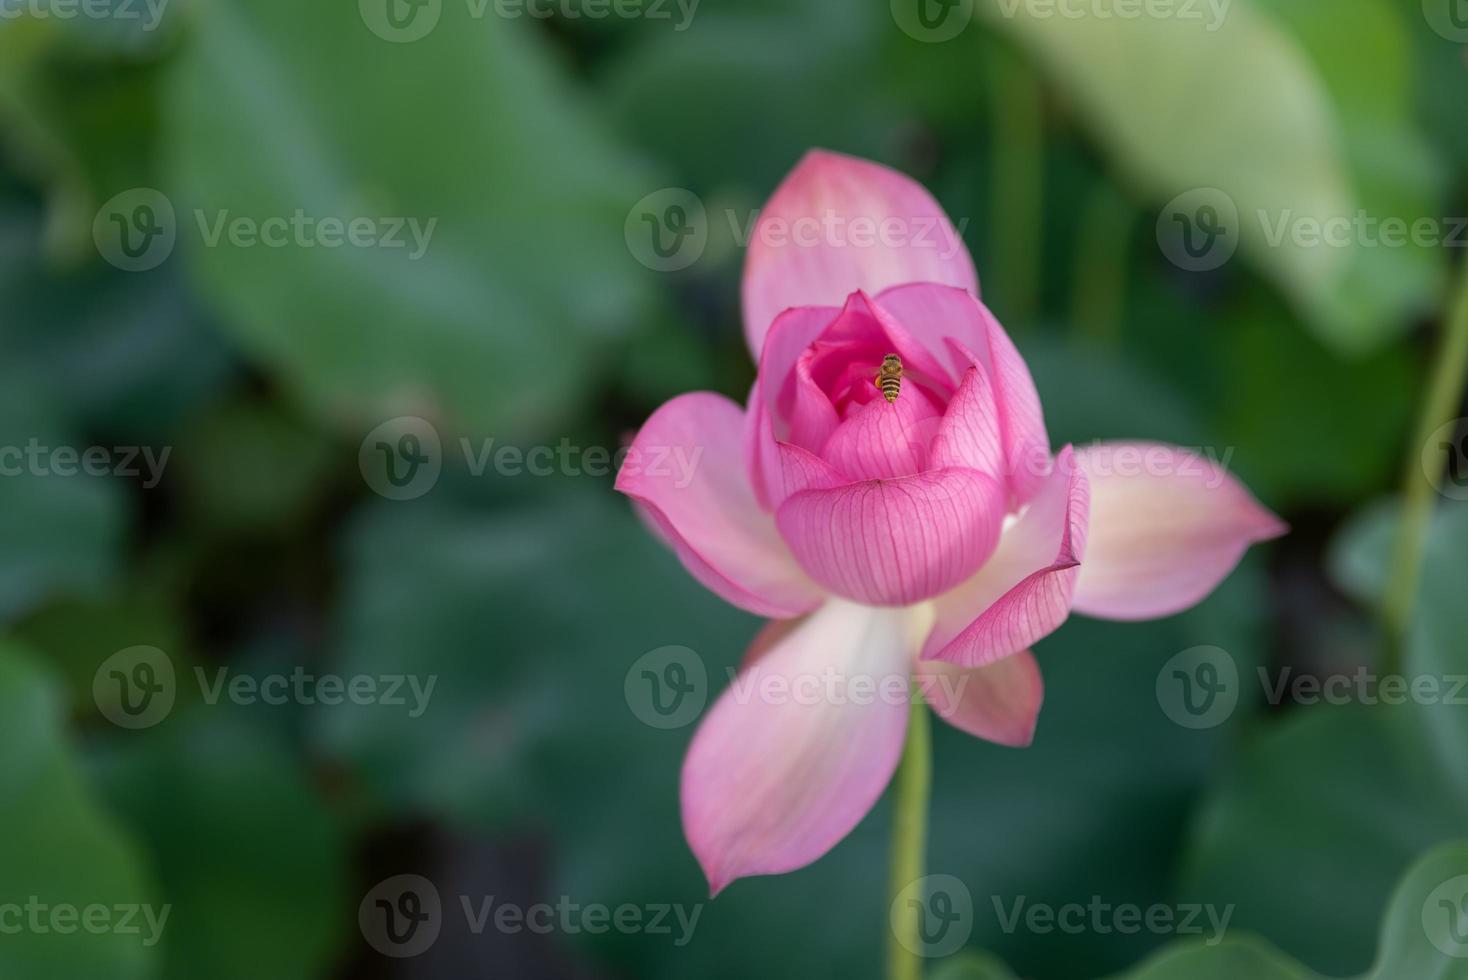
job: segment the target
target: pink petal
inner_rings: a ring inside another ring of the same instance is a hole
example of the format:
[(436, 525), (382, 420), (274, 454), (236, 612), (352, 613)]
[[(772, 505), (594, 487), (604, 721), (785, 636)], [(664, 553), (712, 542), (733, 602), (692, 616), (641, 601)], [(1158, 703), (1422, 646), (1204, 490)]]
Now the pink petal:
[(840, 424), (821, 452), (821, 456), (844, 474), (848, 481), (902, 477), (918, 473), (927, 467), (929, 448), (943, 419), (919, 391), (903, 391), (892, 404), (881, 398), (869, 402)]
[(840, 421), (825, 394), (812, 385), (808, 377), (798, 378), (796, 367), (807, 349), (842, 311), (835, 308), (806, 307), (784, 311), (772, 327), (750, 398), (746, 437), (746, 454), (757, 497), (764, 509), (772, 510), (785, 497), (775, 491), (780, 479), (780, 466), (775, 447), (775, 441), (793, 442), (791, 419), (797, 416), (801, 419), (801, 444), (817, 451)]
[(924, 648), (923, 658), (941, 660), (969, 667), (987, 665), (1025, 649), (1057, 628), (1068, 617), (1079, 564), (1086, 550), (1089, 491), (1086, 478), (1068, 445), (1057, 458), (1055, 467), (1026, 511), (1004, 531), (994, 555), (975, 576), (935, 602), (937, 620)]
[(929, 464), (934, 467), (960, 466), (999, 477), (1006, 471), (993, 390), (981, 365), (973, 364), (968, 367), (958, 391), (949, 404), (937, 431), (930, 453)]
[(980, 364), (993, 389), (1010, 488), (1018, 505), (1030, 500), (1048, 475), (1049, 444), (1038, 394), (1023, 359), (995, 317), (977, 298), (962, 290), (918, 282), (886, 290), (876, 297), (876, 304), (902, 321), (924, 347), (943, 350), (957, 377), (961, 377), (971, 363)]
[(760, 633), (766, 648), (752, 657), (702, 722), (691, 744), (682, 769), (682, 810), (685, 833), (715, 895), (737, 877), (788, 872), (814, 862), (848, 834), (870, 809), (891, 778), (901, 752), (909, 710), (909, 613), (858, 606), (834, 598), (793, 628), (778, 627)]
[(769, 514), (759, 508), (745, 468), (741, 450), (742, 412), (734, 402), (709, 392), (682, 395), (660, 407), (640, 430), (617, 477), (615, 488), (633, 498), (696, 579), (730, 603), (762, 616), (787, 617), (802, 614), (817, 606), (824, 595), (792, 559)]
[(770, 414), (760, 396), (758, 381), (751, 396), (745, 430), (745, 458), (760, 508), (772, 512), (792, 494), (809, 488), (824, 489), (842, 485), (849, 482), (848, 478), (825, 461), (804, 448), (777, 440), (773, 435)]
[(999, 484), (987, 475), (964, 469), (943, 469), (891, 480), (873, 480), (825, 490), (807, 490), (793, 495), (776, 510), (776, 524), (800, 563), (816, 581), (840, 595), (872, 605), (905, 605), (935, 596), (969, 577), (993, 551), (1002, 520), (1004, 493)]
[(914, 676), (927, 702), (939, 716), (961, 730), (999, 744), (1016, 747), (1028, 746), (1032, 741), (1043, 697), (1043, 684), (1038, 666), (1031, 652), (1024, 650), (984, 666), (968, 668), (941, 661), (922, 661), (916, 666)]
[(1285, 534), (1286, 526), (1219, 465), (1193, 452), (1160, 443), (1101, 443), (1078, 451), (1078, 460), (1089, 476), (1092, 489), (1091, 523), (1086, 556), (1075, 590), (1075, 610), (1091, 615), (1124, 621), (1167, 616), (1192, 606), (1212, 591), (1233, 568), (1249, 545)]
[(978, 293), (978, 281), (965, 246), (936, 201), (917, 182), (880, 164), (824, 151), (809, 152), (776, 190), (759, 216), (746, 256), (742, 288), (746, 340), (757, 359), (774, 318), (790, 307), (838, 304), (855, 290), (877, 291), (901, 283), (923, 281), (943, 283)]
[[(870, 360), (870, 374), (860, 378), (863, 385), (874, 377), (876, 366), (884, 355), (895, 352), (903, 359), (905, 372), (946, 399), (952, 393), (954, 378), (936, 354), (920, 344), (898, 319), (876, 307), (867, 295), (858, 291), (849, 295), (840, 311), (827, 307), (801, 307), (784, 311), (775, 319), (760, 357), (759, 372), (767, 403), (776, 421), (776, 436), (787, 438), (781, 422), (788, 421), (791, 427), (817, 425), (829, 414), (831, 401), (839, 387), (831, 363), (846, 369), (854, 358)], [(788, 439), (813, 449), (821, 444), (791, 434)], [(813, 374), (820, 369), (820, 380)]]

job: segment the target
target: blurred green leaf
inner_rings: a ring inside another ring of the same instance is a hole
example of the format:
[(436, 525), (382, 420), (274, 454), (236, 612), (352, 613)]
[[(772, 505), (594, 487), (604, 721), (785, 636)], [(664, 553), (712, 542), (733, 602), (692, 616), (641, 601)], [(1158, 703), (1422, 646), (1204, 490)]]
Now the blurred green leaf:
[(265, 727), (242, 720), (235, 709), (222, 702), (176, 713), (154, 728), (108, 744), (99, 754), (95, 771), (110, 802), (153, 853), (163, 894), (174, 910), (163, 944), (165, 979), (184, 980), (207, 976), (216, 980), (315, 980), (331, 961), (346, 925), (345, 849), (339, 830), (298, 763)]
[(184, 506), (211, 531), (259, 532), (296, 526), (320, 500), (336, 459), (331, 442), (279, 406), (236, 399), (217, 405), (187, 428), (179, 449), (179, 478)]
[[(567, 415), (597, 369), (597, 352), (632, 324), (644, 305), (649, 277), (624, 243), (624, 221), (634, 202), (655, 188), (571, 92), (530, 24), (493, 15), (475, 18), (464, 4), (443, 4), (441, 21), (417, 41), (395, 43), (375, 34), (355, 5), (207, 0), (199, 5), (190, 43), (168, 75), (164, 130), (181, 250), (239, 342), (329, 416), (370, 414), (404, 404), (450, 414), (484, 431), (544, 426)], [(328, 219), (375, 221), (372, 239), (400, 244), (322, 246), (317, 222)], [(244, 245), (221, 222), (298, 221), (304, 230), (283, 232), (288, 246)]]
[[(1458, 936), (1462, 928), (1461, 902), (1468, 891), (1468, 844), (1450, 843), (1432, 850), (1417, 861), (1396, 888), (1379, 933), (1379, 955), (1375, 966), (1362, 980), (1403, 980), (1410, 979), (1459, 980), (1468, 976), (1468, 946)], [(1251, 939), (1227, 941), (1218, 945), (1181, 947), (1156, 956), (1150, 963), (1115, 980), (1290, 980), (1321, 980), (1315, 975), (1263, 944)]]
[(82, 716), (99, 717), (92, 688), (97, 671), (108, 658), (125, 648), (148, 645), (168, 652), (177, 661), (186, 647), (184, 623), (170, 596), (132, 592), (84, 599), (64, 600), (48, 604), (16, 625), (16, 635), (48, 660), (64, 678), (71, 697), (71, 709)]
[[(1340, 350), (1357, 351), (1378, 345), (1431, 305), (1443, 271), (1440, 252), (1413, 244), (1397, 248), (1369, 245), (1353, 228), (1358, 213), (1373, 219), (1436, 217), (1434, 160), (1410, 124), (1411, 113), (1402, 84), (1406, 52), (1399, 23), (1374, 0), (1356, 0), (1293, 20), (1310, 49), (1290, 34), (1262, 0), (1236, 0), (1221, 11), (1199, 5), (1196, 17), (1044, 16), (1042, 6), (1019, 3), (980, 4), (992, 24), (1027, 47), (1080, 109), (1135, 189), (1156, 202), (1201, 189), (1220, 189), (1237, 210), (1243, 253), (1284, 291), (1323, 340)], [(1348, 244), (1338, 247), (1298, 240), (1290, 232), (1303, 219), (1353, 221)], [(1384, 62), (1388, 88), (1385, 94), (1336, 70), (1343, 51), (1359, 63)], [(1282, 225), (1285, 237), (1271, 242)]]
[[(0, 207), (0, 301), (9, 313), (0, 325), (0, 359), (7, 367), (47, 390), (48, 398), (71, 425), (159, 445), (169, 441), (179, 420), (226, 382), (233, 366), (230, 353), (186, 290), (181, 271), (168, 266), (143, 276), (113, 269), (96, 260), (81, 269), (59, 269), (41, 254), (39, 216), (19, 207)], [(91, 249), (90, 216), (84, 231)]]
[[(28, 909), (17, 933), (14, 913), (7, 913), (5, 934), (0, 939), (0, 974), (8, 980), (145, 980), (158, 976), (156, 937), (138, 907), (149, 903), (157, 922), (161, 920), (162, 902), (153, 902), (139, 855), (132, 841), (103, 813), (85, 786), (63, 731), (65, 703), (56, 686), (31, 662), (30, 654), (15, 642), (0, 643), (0, 801), (0, 904)], [(101, 931), (83, 927), (88, 909), (103, 907), (108, 927)], [(123, 915), (139, 930), (130, 934), (121, 930)], [(70, 924), (57, 909), (71, 908)], [(170, 920), (162, 922), (166, 936)]]
[[(742, 230), (781, 177), (813, 146), (827, 146), (867, 156), (883, 157), (902, 119), (899, 105), (885, 89), (882, 72), (873, 71), (892, 26), (880, 6), (853, 6), (843, 0), (811, 0), (801, 4), (705, 4), (686, 31), (643, 31), (641, 43), (630, 45), (611, 59), (601, 71), (610, 110), (620, 127), (661, 160), (676, 161), (679, 176), (697, 190), (733, 194), (733, 214), (710, 209), (711, 235), (728, 237), (730, 219)], [(847, 112), (829, 112), (830, 93), (840, 90)], [(705, 118), (719, 123), (690, 129), (690, 122)]]
[(1206, 441), (1206, 429), (1184, 389), (1146, 369), (1112, 348), (1077, 340), (1063, 340), (1047, 335), (1023, 335), (1018, 342), (1039, 392), (1051, 441), (1058, 447), (1068, 442), (1080, 445), (1089, 441), (1144, 438), (1196, 446)]
[(1399, 467), (1399, 437), (1410, 425), (1417, 370), (1412, 352), (1398, 345), (1352, 360), (1341, 360), (1313, 337), (1300, 333), (1274, 303), (1244, 307), (1221, 324), (1218, 372), (1226, 379), (1228, 394), (1221, 411), (1220, 428), (1227, 444), (1249, 454), (1247, 469), (1249, 488), (1273, 506), (1347, 504), (1360, 500), (1395, 483)]
[[(86, 594), (97, 590), (113, 571), (124, 533), (124, 504), (117, 476), (58, 475), (56, 449), (67, 449), (78, 455), (87, 448), (59, 422), (43, 394), (17, 372), (6, 371), (0, 379), (0, 459), (5, 471), (0, 476), (0, 622), (29, 610), (53, 594)], [(76, 469), (79, 463), (74, 457), (66, 468)]]
[(1014, 980), (1014, 975), (997, 959), (986, 954), (971, 952), (965, 952), (942, 962), (927, 974), (929, 980)]
[[(562, 493), (553, 501), (490, 517), (427, 497), (423, 501), (383, 503), (366, 511), (351, 530), (345, 554), (349, 573), (335, 639), (337, 671), (350, 675), (410, 674), (435, 685), (427, 712), (412, 718), (406, 709), (378, 705), (323, 708), (318, 716), (321, 745), (347, 761), (382, 801), (399, 811), (429, 810), (471, 827), (498, 825), (561, 799), (546, 770), (545, 754), (555, 745), (574, 747), (578, 766), (593, 766), (585, 739), (625, 753), (619, 764), (633, 766), (641, 744), (656, 744), (658, 735), (637, 723), (623, 697), (622, 674), (643, 652), (713, 628), (752, 633), (751, 620), (700, 591), (617, 501)], [(734, 663), (736, 642), (724, 641), (724, 659)]]
[(1255, 931), (1314, 968), (1336, 976), (1363, 971), (1372, 956), (1372, 937), (1393, 883), (1415, 856), (1435, 844), (1461, 836), (1467, 814), (1454, 797), (1410, 705), (1324, 705), (1303, 709), (1251, 742), (1202, 812), (1195, 831), (1185, 890), (1190, 899), (1237, 907), (1231, 928)]
[[(1463, 746), (1468, 743), (1468, 686), (1458, 691), (1458, 678), (1468, 678), (1468, 651), (1463, 642), (1468, 633), (1468, 561), (1468, 504), (1446, 500), (1434, 515), (1423, 558), (1415, 613), (1408, 633), (1405, 666), (1409, 678), (1432, 678), (1441, 685), (1441, 702), (1416, 706), (1446, 781), (1458, 790), (1464, 809), (1468, 811), (1468, 766), (1463, 759)], [(1367, 509), (1348, 524), (1333, 543), (1330, 563), (1333, 575), (1343, 588), (1374, 607), (1381, 599), (1392, 570), (1400, 513), (1399, 505), (1393, 500)]]
[[(318, 749), (344, 762), (391, 814), (436, 814), (457, 826), (498, 828), (531, 819), (559, 842), (555, 891), (579, 902), (701, 902), (708, 892), (678, 827), (678, 768), (693, 727), (659, 731), (641, 722), (627, 699), (626, 678), (640, 656), (667, 645), (687, 646), (706, 665), (709, 697), (718, 695), (756, 625), (700, 588), (618, 500), (609, 500), (599, 484), (546, 490), (543, 503), (488, 517), (464, 508), (441, 488), (419, 501), (381, 503), (363, 514), (348, 535), (342, 617), (335, 630), (333, 670), (348, 675), (414, 674), (437, 679), (432, 701), (420, 718), (384, 705), (325, 708), (316, 716)], [(1177, 651), (1205, 642), (1225, 644), (1246, 668), (1257, 659), (1257, 578), (1245, 568), (1199, 609), (1158, 624), (1105, 624), (1076, 619), (1038, 648), (1047, 683), (1047, 705), (1033, 749), (1007, 751), (938, 725), (931, 868), (976, 883), (975, 905), (988, 914), (990, 895), (1025, 894), (1062, 903), (1100, 893), (1117, 900), (1159, 901), (1165, 893), (1174, 855), (1162, 841), (1180, 841), (1190, 801), (1224, 748), (1231, 727), (1180, 734), (1155, 699), (1157, 668)], [(649, 977), (842, 969), (862, 973), (881, 952), (875, 928), (839, 948), (813, 945), (778, 925), (798, 917), (817, 933), (853, 922), (885, 922), (887, 810), (883, 804), (829, 858), (798, 874), (739, 882), (703, 911), (697, 942), (671, 953), (655, 936), (583, 937), (627, 973)], [(1081, 960), (1118, 967), (1150, 948), (1146, 936), (1006, 936), (987, 914), (981, 939), (1023, 959), (1027, 972)], [(1074, 820), (1074, 799), (1088, 800), (1086, 820)], [(750, 945), (751, 929), (770, 939)]]

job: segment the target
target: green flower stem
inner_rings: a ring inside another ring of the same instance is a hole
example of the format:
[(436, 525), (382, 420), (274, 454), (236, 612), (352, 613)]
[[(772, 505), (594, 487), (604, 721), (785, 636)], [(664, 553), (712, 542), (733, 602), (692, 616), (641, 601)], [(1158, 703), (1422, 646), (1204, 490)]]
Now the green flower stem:
[(1402, 652), (1414, 609), (1421, 565), (1434, 506), (1435, 485), (1442, 479), (1443, 458), (1433, 464), (1437, 472), (1424, 471), (1422, 449), (1435, 430), (1454, 417), (1462, 403), (1468, 374), (1468, 267), (1464, 268), (1445, 325), (1440, 348), (1433, 364), (1413, 442), (1408, 448), (1402, 515), (1381, 613), (1388, 633), (1383, 673), (1395, 672), (1402, 667)]
[(927, 707), (915, 686), (904, 750), (896, 777), (889, 904), (892, 928), (888, 943), (887, 972), (888, 980), (922, 980), (923, 960), (915, 951), (922, 948), (919, 930), (921, 909), (915, 906), (896, 907), (898, 894), (925, 874), (926, 840), (931, 778), (931, 733)]

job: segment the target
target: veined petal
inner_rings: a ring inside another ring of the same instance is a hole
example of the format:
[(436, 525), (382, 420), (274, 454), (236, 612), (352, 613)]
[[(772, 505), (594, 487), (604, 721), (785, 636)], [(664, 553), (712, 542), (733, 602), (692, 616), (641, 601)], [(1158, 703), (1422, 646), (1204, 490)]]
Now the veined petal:
[(790, 496), (775, 513), (778, 528), (803, 568), (817, 581), (841, 596), (872, 605), (908, 605), (937, 595), (973, 574), (994, 549), (1003, 516), (1004, 490), (993, 478), (975, 471), (951, 468), (890, 480), (872, 480), (824, 490), (807, 490)]
[(962, 382), (938, 426), (929, 457), (929, 464), (935, 468), (958, 465), (1001, 478), (1005, 471), (1004, 452), (1000, 434), (994, 393), (982, 365), (972, 364), (965, 371)]
[(756, 641), (768, 647), (752, 656), (700, 725), (683, 764), (681, 793), (684, 831), (715, 895), (735, 878), (792, 871), (819, 859), (854, 828), (884, 790), (900, 758), (908, 715), (909, 656), (908, 611), (865, 607), (833, 599), (792, 628), (766, 629)]
[(776, 529), (772, 516), (759, 508), (747, 473), (741, 448), (742, 412), (734, 402), (709, 392), (681, 395), (659, 408), (639, 432), (618, 475), (615, 488), (633, 498), (696, 579), (732, 604), (762, 616), (789, 617), (810, 611), (824, 595), (794, 561)]
[(965, 246), (939, 205), (922, 186), (902, 174), (875, 163), (825, 151), (809, 152), (776, 190), (759, 216), (746, 256), (742, 287), (746, 339), (757, 360), (775, 317), (789, 307), (838, 304), (854, 290), (876, 291), (902, 283), (920, 281), (944, 283), (978, 294), (978, 280)]
[(1000, 437), (1005, 455), (1006, 475), (1017, 505), (1030, 501), (1048, 476), (1049, 444), (1039, 397), (1023, 359), (993, 314), (974, 296), (963, 290), (925, 283), (913, 283), (886, 290), (876, 297), (876, 304), (901, 320), (925, 347), (942, 349), (956, 377), (963, 377), (969, 364), (980, 364), (994, 393)]
[(1085, 474), (1076, 463), (1069, 445), (1058, 455), (1051, 474), (1025, 512), (1005, 529), (993, 557), (972, 578), (935, 601), (936, 621), (923, 651), (923, 659), (938, 659), (970, 668), (990, 664), (1025, 649), (1057, 628), (1069, 614), (1078, 567), (1086, 551), (1089, 491)]
[(919, 391), (902, 392), (892, 404), (880, 398), (867, 403), (839, 425), (821, 452), (821, 457), (841, 471), (847, 479), (842, 482), (910, 476), (927, 468), (930, 447), (942, 418)]
[(1075, 611), (1107, 619), (1136, 620), (1169, 615), (1190, 607), (1211, 592), (1236, 565), (1250, 544), (1277, 537), (1288, 530), (1281, 520), (1257, 502), (1246, 488), (1217, 464), (1191, 451), (1159, 443), (1101, 443), (1078, 451), (1077, 458), (1089, 477), (1092, 490), (1091, 524), (1085, 560), (1075, 590)]
[(1031, 744), (1043, 697), (1043, 684), (1037, 662), (1030, 650), (1023, 650), (989, 664), (978, 667), (962, 667), (942, 661), (921, 661), (914, 667), (914, 679), (934, 712), (959, 729), (986, 740), (1011, 747), (1023, 747)]

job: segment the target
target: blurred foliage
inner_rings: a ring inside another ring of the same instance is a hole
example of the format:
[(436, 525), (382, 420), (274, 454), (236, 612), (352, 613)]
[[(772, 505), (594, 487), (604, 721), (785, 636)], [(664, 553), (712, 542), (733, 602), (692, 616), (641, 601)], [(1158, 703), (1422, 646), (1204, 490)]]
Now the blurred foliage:
[[(697, 387), (744, 399), (753, 375), (738, 321), (743, 234), (779, 177), (813, 144), (871, 157), (915, 175), (960, 223), (990, 302), (1031, 364), (1055, 443), (1158, 438), (1216, 453), (1296, 529), (1194, 610), (1153, 624), (1074, 622), (1037, 646), (1048, 692), (1034, 747), (1006, 751), (938, 726), (929, 865), (971, 884), (977, 915), (967, 951), (929, 971), (935, 979), (1313, 977), (1318, 972), (1417, 980), (1431, 951), (1411, 904), (1428, 881), (1468, 873), (1461, 845), (1468, 807), (1463, 714), (1444, 705), (1271, 706), (1257, 683), (1225, 725), (1196, 732), (1172, 725), (1155, 698), (1156, 672), (1176, 652), (1206, 643), (1230, 651), (1243, 677), (1340, 673), (1381, 662), (1371, 615), (1390, 570), (1391, 493), (1420, 448), (1405, 444), (1452, 248), (1270, 245), (1258, 215), (1442, 218), (1465, 204), (1464, 47), (1437, 34), (1415, 5), (1376, 0), (1232, 0), (1224, 23), (1035, 15), (1039, 5), (977, 0), (972, 24), (938, 44), (898, 29), (919, 0), (856, 6), (836, 0), (729, 0), (668, 18), (592, 16), (590, 0), (541, 19), (444, 1), (435, 30), (408, 44), (378, 37), (363, 5), (254, 0), (176, 0), (153, 31), (119, 17), (50, 18), (0, 3), (0, 447), (168, 447), (162, 478), (25, 473), (0, 480), (0, 902), (173, 903), (159, 946), (125, 936), (0, 935), (0, 978), (224, 978), (876, 976), (885, 932), (888, 804), (811, 869), (741, 882), (703, 908), (692, 943), (630, 933), (450, 937), (421, 960), (391, 962), (362, 941), (356, 907), (377, 881), (410, 870), (470, 894), (601, 903), (706, 903), (706, 888), (678, 824), (678, 768), (692, 729), (654, 730), (628, 710), (622, 682), (637, 657), (666, 644), (693, 648), (719, 689), (758, 626), (695, 584), (594, 472), (546, 477), (475, 472), (463, 445), (618, 447), (663, 399)], [(1166, 935), (1007, 933), (989, 912), (994, 896), (1042, 903), (1234, 903), (1237, 936), (1216, 947), (1168, 947)], [(1435, 525), (1404, 669), (1411, 675), (1462, 673), (1468, 523), (1455, 505)], [(245, 679), (282, 674), (435, 677), (430, 708), (210, 702), (218, 671)], [(210, 244), (219, 220), (291, 215), (433, 219), (428, 250)], [(405, 413), (429, 418), (443, 438), (443, 476), (417, 500), (384, 500), (362, 479), (357, 453), (378, 423)], [(178, 248), (155, 269), (127, 273), (105, 262), (92, 238), (99, 207), (134, 187), (160, 190), (177, 212)], [(1158, 246), (1159, 208), (1199, 186), (1221, 189), (1239, 210), (1240, 255), (1211, 272), (1183, 271)], [(688, 269), (653, 273), (622, 238), (634, 203), (666, 186), (691, 189), (708, 210), (708, 245)], [(125, 731), (99, 711), (92, 682), (108, 657), (140, 644), (165, 650), (178, 680), (174, 710), (152, 729)]]

